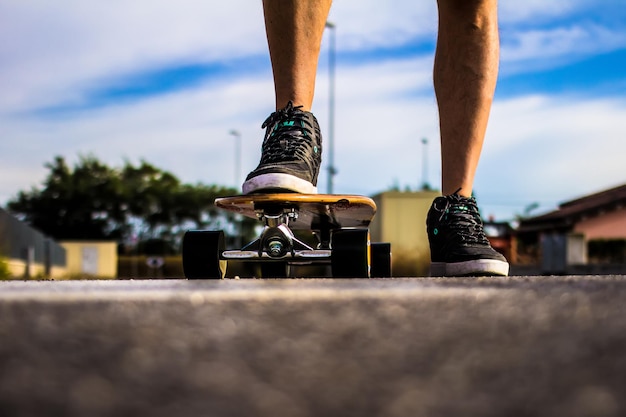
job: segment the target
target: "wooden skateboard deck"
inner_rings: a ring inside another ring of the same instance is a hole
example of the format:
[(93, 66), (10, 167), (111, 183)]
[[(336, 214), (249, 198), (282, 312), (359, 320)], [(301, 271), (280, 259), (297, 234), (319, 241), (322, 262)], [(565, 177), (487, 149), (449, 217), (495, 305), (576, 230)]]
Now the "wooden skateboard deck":
[(215, 200), (215, 205), (222, 209), (240, 214), (252, 218), (257, 218), (261, 215), (285, 213), (287, 211), (292, 211), (296, 213), (295, 218), (289, 222), (289, 227), (294, 230), (310, 230), (352, 228), (368, 227), (376, 212), (376, 206), (373, 200), (367, 197), (358, 195), (326, 194), (272, 193), (274, 194), (253, 194), (219, 198)]

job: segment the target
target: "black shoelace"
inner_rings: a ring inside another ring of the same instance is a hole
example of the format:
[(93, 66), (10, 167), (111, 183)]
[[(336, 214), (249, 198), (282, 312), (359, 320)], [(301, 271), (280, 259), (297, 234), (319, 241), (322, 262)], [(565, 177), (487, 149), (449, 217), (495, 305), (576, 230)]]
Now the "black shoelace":
[(474, 243), (488, 245), (489, 242), (484, 232), (482, 219), (481, 219), (478, 208), (474, 199), (462, 197), (456, 193), (446, 197), (446, 205), (443, 209), (440, 221), (453, 231), (462, 243)]
[(294, 160), (298, 159), (307, 160), (310, 156), (310, 150), (311, 146), (309, 138), (313, 137), (312, 127), (306, 117), (306, 113), (300, 110), (302, 106), (298, 106), (294, 107), (291, 100), (284, 109), (278, 110), (270, 115), (262, 124), (262, 128), (268, 128), (263, 145), (262, 159), (262, 163), (280, 162), (288, 160)]

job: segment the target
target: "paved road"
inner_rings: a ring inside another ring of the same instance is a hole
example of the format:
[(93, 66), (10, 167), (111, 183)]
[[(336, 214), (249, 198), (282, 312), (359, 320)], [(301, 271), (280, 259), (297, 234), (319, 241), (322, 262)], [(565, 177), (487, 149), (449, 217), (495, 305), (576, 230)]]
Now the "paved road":
[(0, 416), (8, 416), (418, 416), (626, 416), (626, 276), (483, 279), (281, 280), (38, 282), (0, 282)]

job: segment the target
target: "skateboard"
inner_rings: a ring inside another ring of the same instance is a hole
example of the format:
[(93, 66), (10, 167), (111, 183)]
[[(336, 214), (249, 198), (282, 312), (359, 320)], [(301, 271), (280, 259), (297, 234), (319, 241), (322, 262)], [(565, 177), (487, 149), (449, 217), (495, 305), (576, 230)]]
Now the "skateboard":
[[(219, 278), (224, 278), (227, 262), (259, 262), (262, 277), (289, 277), (289, 265), (308, 264), (330, 264), (331, 275), (336, 278), (365, 277), (391, 277), (391, 249), (389, 243), (371, 243), (368, 227), (376, 212), (376, 206), (373, 200), (362, 195), (274, 193), (243, 195), (215, 199), (215, 204), (218, 208), (258, 220), (264, 226), (258, 237), (240, 249), (226, 251), (224, 231), (187, 231), (183, 239), (183, 270), (188, 279)], [(309, 245), (295, 235), (293, 231), (310, 231), (316, 238), (317, 245)]]

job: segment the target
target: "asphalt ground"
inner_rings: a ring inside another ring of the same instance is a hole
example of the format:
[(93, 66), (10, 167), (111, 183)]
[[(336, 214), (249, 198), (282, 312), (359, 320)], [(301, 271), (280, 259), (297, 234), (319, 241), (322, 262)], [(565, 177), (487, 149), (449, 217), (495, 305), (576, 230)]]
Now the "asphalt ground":
[(626, 416), (626, 276), (598, 277), (548, 277), (338, 280), (316, 279), (191, 281), (182, 280), (130, 281), (0, 282), (0, 416), (541, 416)]

